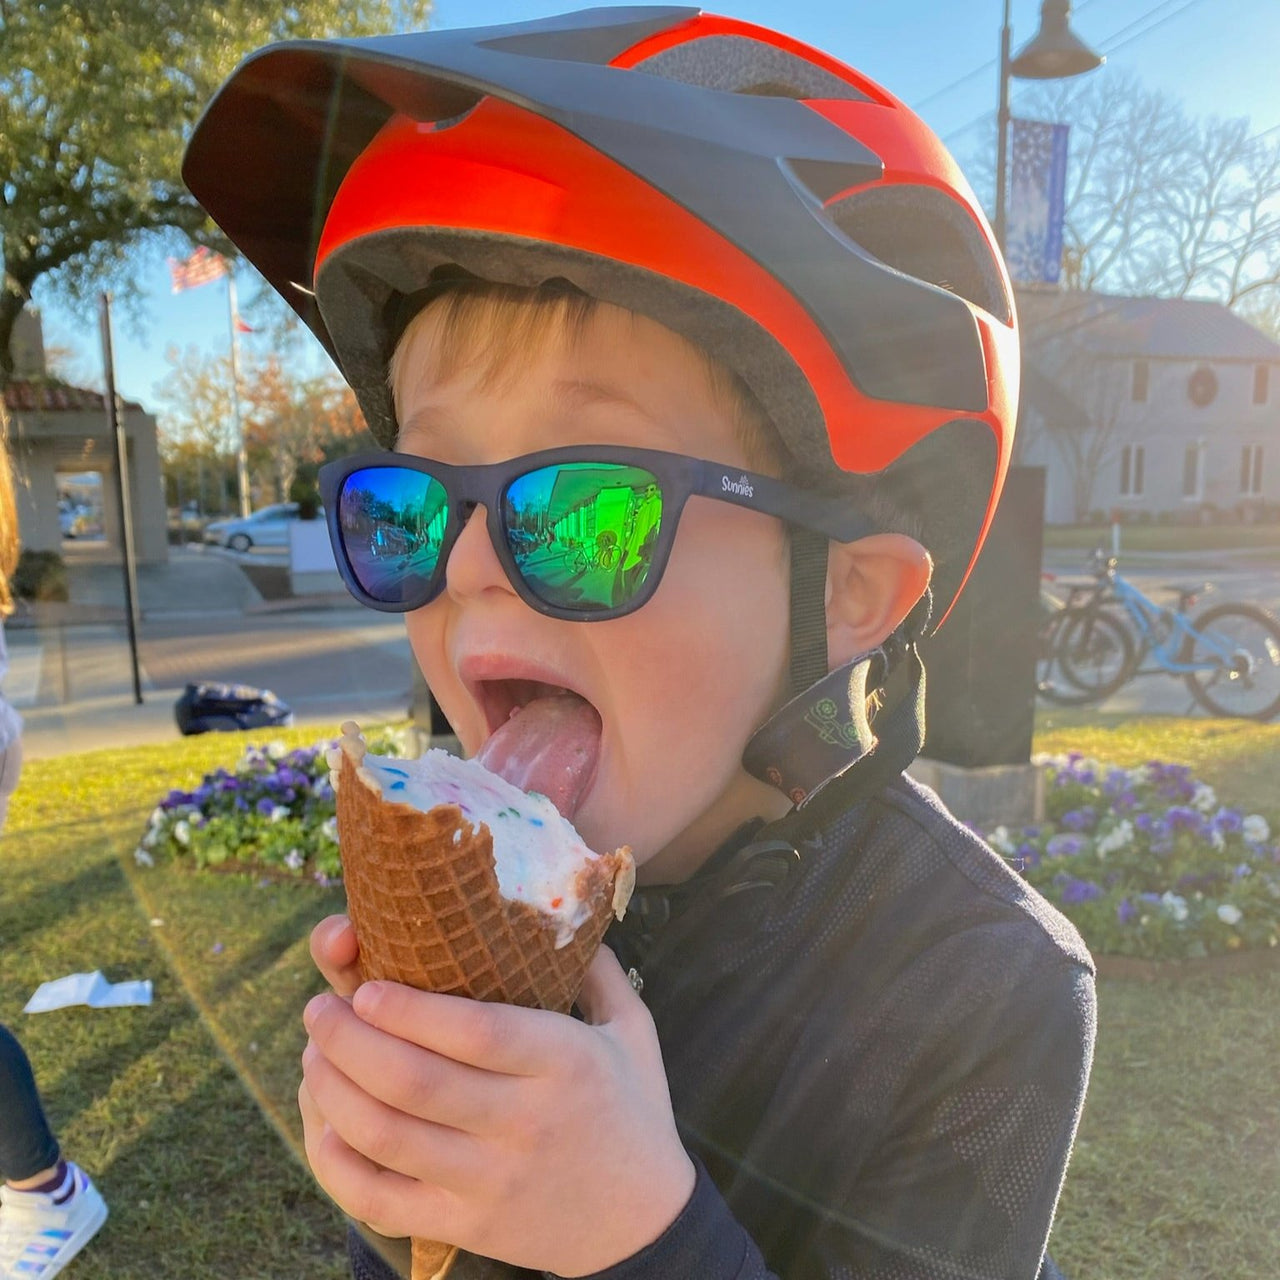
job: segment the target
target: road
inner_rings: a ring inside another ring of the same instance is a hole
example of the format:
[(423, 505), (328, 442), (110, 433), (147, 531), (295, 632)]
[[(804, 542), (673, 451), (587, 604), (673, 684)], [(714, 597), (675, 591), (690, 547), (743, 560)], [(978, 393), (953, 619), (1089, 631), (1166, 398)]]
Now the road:
[[(139, 653), (144, 705), (134, 703), (127, 629), (118, 621), (7, 629), (12, 663), (4, 691), (27, 718), (26, 747), (33, 757), (176, 737), (172, 706), (186, 682), (203, 680), (243, 683), (271, 689), (294, 709), (297, 721), (332, 726), (348, 717), (367, 722), (404, 717), (411, 701), (412, 660), (401, 618), (359, 608), (343, 594), (316, 601), (260, 599), (229, 553), (185, 549), (172, 554), (169, 564), (146, 572), (140, 579), (143, 609)], [(1219, 588), (1208, 600), (1247, 599), (1280, 613), (1280, 565), (1222, 554), (1214, 563), (1174, 562), (1123, 567), (1133, 582), (1160, 601), (1164, 585), (1213, 579)], [(1100, 706), (1107, 711), (1200, 715), (1181, 680), (1153, 674), (1138, 678)], [(120, 609), (118, 575), (95, 554), (79, 548), (71, 556), (75, 597), (87, 605)], [(1046, 557), (1046, 568), (1069, 577), (1085, 577), (1080, 553), (1058, 552)], [(276, 558), (259, 554), (253, 563), (272, 563)]]

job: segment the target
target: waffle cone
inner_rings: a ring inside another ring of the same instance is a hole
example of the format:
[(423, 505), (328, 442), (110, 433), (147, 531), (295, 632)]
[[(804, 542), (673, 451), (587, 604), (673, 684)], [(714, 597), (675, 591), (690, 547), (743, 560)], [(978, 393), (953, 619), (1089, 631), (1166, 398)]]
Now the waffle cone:
[[(456, 805), (438, 805), (428, 811), (384, 800), (378, 783), (361, 768), (365, 744), (346, 724), (337, 779), (337, 823), (348, 909), (359, 943), (359, 966), (362, 978), (392, 980), (424, 990), (568, 1013), (612, 917), (624, 909), (635, 877), (630, 851), (624, 848), (589, 862), (578, 873), (578, 890), (591, 913), (567, 944), (557, 947), (556, 921), (529, 905), (504, 898), (499, 890), (490, 831), (486, 825), (472, 826)], [(412, 1280), (445, 1280), (457, 1250), (441, 1243), (414, 1239)]]

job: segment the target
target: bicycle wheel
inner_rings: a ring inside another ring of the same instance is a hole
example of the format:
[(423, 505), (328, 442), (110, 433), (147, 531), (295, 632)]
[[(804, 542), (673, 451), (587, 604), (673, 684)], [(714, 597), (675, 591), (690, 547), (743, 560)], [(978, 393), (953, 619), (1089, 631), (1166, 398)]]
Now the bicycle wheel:
[(1131, 678), (1136, 662), (1135, 646), (1128, 629), (1110, 614), (1097, 610), (1085, 609), (1076, 611), (1063, 622), (1056, 647), (1059, 666), (1067, 681), (1083, 694), (1079, 701), (1101, 701), (1118, 690)]
[(1070, 621), (1060, 609), (1047, 619), (1038, 636), (1038, 652), (1036, 674), (1036, 689), (1037, 695), (1054, 704), (1067, 706), (1080, 705), (1093, 700), (1094, 695), (1069, 682), (1059, 670), (1058, 642), (1063, 625)]
[(1202, 612), (1192, 624), (1198, 634), (1186, 637), (1178, 657), (1182, 663), (1217, 663), (1213, 668), (1186, 674), (1187, 686), (1198, 703), (1215, 715), (1269, 721), (1280, 711), (1280, 620), (1261, 607), (1245, 604), (1223, 604)]

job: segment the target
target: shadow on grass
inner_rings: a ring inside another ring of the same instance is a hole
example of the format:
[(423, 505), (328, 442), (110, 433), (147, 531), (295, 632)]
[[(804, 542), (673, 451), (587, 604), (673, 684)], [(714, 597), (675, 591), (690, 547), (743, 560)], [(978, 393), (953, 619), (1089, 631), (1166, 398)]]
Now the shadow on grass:
[(127, 888), (119, 864), (113, 858), (84, 866), (73, 874), (59, 877), (46, 871), (37, 878), (26, 868), (10, 871), (0, 910), (0, 938), (6, 948), (17, 947), (29, 936), (57, 928), (66, 917), (70, 908), (83, 902), (104, 901)]

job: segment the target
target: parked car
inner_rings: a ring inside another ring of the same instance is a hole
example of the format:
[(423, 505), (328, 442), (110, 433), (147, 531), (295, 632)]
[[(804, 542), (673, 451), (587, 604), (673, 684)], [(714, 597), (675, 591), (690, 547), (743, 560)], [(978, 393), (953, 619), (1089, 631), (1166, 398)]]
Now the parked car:
[(63, 538), (73, 539), (88, 532), (90, 527), (91, 512), (86, 505), (64, 501), (59, 504), (59, 515), (60, 533)]
[[(204, 529), (204, 541), (213, 545), (224, 546), (236, 552), (246, 552), (256, 546), (289, 546), (289, 523), (298, 519), (298, 503), (279, 503), (264, 507), (244, 518), (231, 518), (212, 521)], [(322, 510), (317, 518), (324, 518)]]

